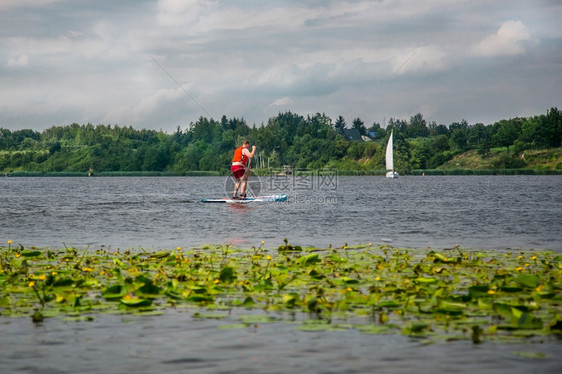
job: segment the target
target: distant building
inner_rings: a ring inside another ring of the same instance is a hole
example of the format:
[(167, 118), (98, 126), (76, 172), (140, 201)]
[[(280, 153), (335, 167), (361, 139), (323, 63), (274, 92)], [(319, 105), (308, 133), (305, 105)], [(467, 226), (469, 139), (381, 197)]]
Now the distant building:
[(353, 128), (351, 129), (343, 129), (343, 134), (346, 139), (350, 141), (354, 141), (363, 142), (362, 136), (361, 135), (358, 129)]

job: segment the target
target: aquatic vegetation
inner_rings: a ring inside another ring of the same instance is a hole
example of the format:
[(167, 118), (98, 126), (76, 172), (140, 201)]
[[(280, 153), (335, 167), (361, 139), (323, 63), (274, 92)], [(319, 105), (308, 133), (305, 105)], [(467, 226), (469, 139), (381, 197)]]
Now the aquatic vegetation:
[(124, 313), (158, 314), (169, 308), (194, 308), (194, 318), (226, 319), (228, 310), (263, 310), (264, 315), (240, 315), (235, 323), (226, 324), (221, 328), (240, 328), (284, 320), (295, 323), (297, 329), (306, 331), (354, 329), (371, 334), (402, 334), (431, 341), (466, 339), (476, 344), (489, 340), (499, 341), (562, 336), (562, 255), (547, 251), (523, 252), (472, 250), (456, 247), (452, 250), (419, 250), (367, 245), (344, 246), (340, 248), (311, 248), (292, 246), (285, 240), (284, 245), (269, 251), (262, 242), (257, 248), (243, 249), (210, 245), (198, 248), (151, 252), (140, 250), (83, 249), (69, 248), (55, 250), (8, 245), (0, 248), (0, 312), (3, 317), (27, 317), (38, 323), (48, 323), (48, 317), (90, 319), (101, 313)]

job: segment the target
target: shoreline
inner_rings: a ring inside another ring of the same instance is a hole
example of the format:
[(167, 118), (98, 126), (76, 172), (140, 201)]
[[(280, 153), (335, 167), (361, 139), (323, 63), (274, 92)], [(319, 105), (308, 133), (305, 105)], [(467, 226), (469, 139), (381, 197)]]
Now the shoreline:
[[(96, 172), (92, 173), (84, 172), (30, 172), (16, 171), (16, 172), (0, 174), (0, 176), (5, 178), (14, 177), (18, 178), (25, 177), (191, 177), (195, 176), (200, 177), (213, 177), (228, 176), (231, 174), (212, 171), (167, 172)], [(422, 169), (418, 170), (414, 170), (409, 174), (401, 174), (402, 177), (423, 176), (486, 176), (490, 175), (497, 176), (536, 175), (536, 176), (551, 175), (562, 175), (562, 170), (552, 169), (442, 169)], [(326, 172), (341, 176), (374, 176), (385, 177), (386, 170), (377, 171), (327, 170)], [(258, 170), (253, 170), (259, 176), (278, 175)], [(317, 173), (322, 176), (323, 170), (302, 170), (306, 173)]]

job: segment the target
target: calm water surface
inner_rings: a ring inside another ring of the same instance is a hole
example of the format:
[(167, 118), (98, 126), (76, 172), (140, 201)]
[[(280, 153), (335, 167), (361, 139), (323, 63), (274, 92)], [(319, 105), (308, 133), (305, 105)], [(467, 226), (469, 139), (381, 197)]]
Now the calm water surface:
[(236, 323), (236, 312), (229, 318), (220, 321), (194, 318), (193, 311), (170, 310), (161, 316), (120, 316), (102, 315), (89, 322), (68, 322), (50, 319), (35, 327), (29, 319), (0, 319), (0, 369), (2, 373), (265, 373), (415, 373), (419, 374), (452, 373), (482, 374), (491, 373), (558, 373), (562, 361), (559, 356), (561, 344), (554, 338), (521, 344), (502, 344), (486, 343), (475, 345), (470, 341), (457, 341), (428, 344), (400, 335), (383, 335), (363, 334), (356, 330), (309, 332), (296, 330), (291, 322), (286, 320), (274, 323), (256, 324), (246, 329), (221, 329), (220, 326)]
[[(321, 180), (285, 181), (262, 179), (259, 186), (264, 193), (287, 192), (290, 196), (288, 203), (247, 205), (203, 204), (200, 198), (225, 196), (225, 178), (0, 178), (0, 241), (59, 248), (65, 245), (95, 248), (100, 246), (158, 248), (188, 247), (206, 243), (227, 243), (248, 247), (266, 240), (266, 246), (275, 247), (286, 237), (294, 244), (320, 246), (365, 243), (389, 243), (394, 246), (446, 248), (458, 243), (465, 247), (498, 249), (513, 248), (562, 250), (562, 178), (558, 176), (404, 177), (394, 181), (379, 177), (339, 177), (325, 185)], [(258, 324), (246, 329), (223, 329), (219, 326), (240, 322), (236, 315), (254, 313), (246, 310), (232, 310), (231, 316), (223, 320), (195, 318), (193, 310), (168, 310), (161, 316), (134, 316), (96, 315), (89, 323), (49, 319), (36, 326), (27, 318), (16, 319), (0, 317), (0, 373), (269, 373), (420, 373), (556, 373), (562, 365), (559, 340), (553, 337), (541, 338), (519, 344), (484, 343), (476, 346), (469, 341), (447, 342), (427, 345), (404, 336), (363, 334), (356, 330), (308, 332), (295, 329), (290, 318), (307, 318), (303, 315), (283, 316), (276, 323)]]
[(448, 248), (458, 243), (465, 247), (498, 249), (513, 248), (562, 250), (562, 176), (472, 176), (450, 177), (403, 177), (396, 180), (387, 180), (382, 177), (340, 177), (327, 183), (315, 178), (299, 182), (289, 179), (280, 182), (266, 177), (260, 179), (261, 193), (286, 192), (290, 195), (288, 203), (239, 205), (200, 203), (201, 198), (225, 196), (225, 177), (137, 178), (0, 178), (0, 240), (37, 246), (60, 247), (64, 245), (123, 248), (135, 247), (152, 248), (190, 247), (195, 245), (229, 243), (241, 246), (257, 245), (264, 239), (269, 246), (278, 246), (286, 236), (292, 244), (320, 246), (366, 243), (380, 244), (384, 242), (396, 246)]

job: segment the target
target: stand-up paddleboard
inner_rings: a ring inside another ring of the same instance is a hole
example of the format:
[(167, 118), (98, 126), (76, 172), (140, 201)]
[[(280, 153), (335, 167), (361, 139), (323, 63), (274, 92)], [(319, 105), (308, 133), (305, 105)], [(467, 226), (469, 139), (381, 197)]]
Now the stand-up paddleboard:
[(232, 203), (236, 204), (249, 203), (264, 203), (285, 202), (289, 195), (282, 193), (280, 194), (268, 195), (264, 196), (248, 197), (242, 199), (222, 198), (205, 198), (200, 201), (206, 203)]

